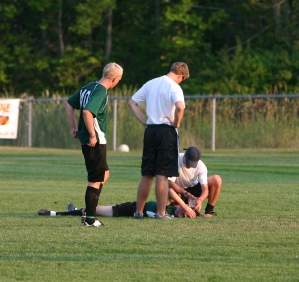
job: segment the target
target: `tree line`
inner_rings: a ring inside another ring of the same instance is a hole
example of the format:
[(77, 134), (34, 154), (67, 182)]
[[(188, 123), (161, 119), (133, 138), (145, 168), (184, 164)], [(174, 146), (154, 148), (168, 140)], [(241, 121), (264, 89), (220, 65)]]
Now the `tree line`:
[(2, 0), (0, 4), (0, 96), (18, 96), (25, 93), (39, 97), (46, 91), (69, 95), (83, 84), (101, 78), (103, 66), (108, 62), (116, 62), (124, 68), (124, 75), (120, 84), (128, 87), (139, 87), (149, 79), (167, 73), (172, 63), (176, 61), (185, 61), (190, 69), (191, 78), (181, 84), (185, 94), (221, 94), (298, 93), (299, 79), (299, 1), (295, 0), (161, 0), (41, 0)]

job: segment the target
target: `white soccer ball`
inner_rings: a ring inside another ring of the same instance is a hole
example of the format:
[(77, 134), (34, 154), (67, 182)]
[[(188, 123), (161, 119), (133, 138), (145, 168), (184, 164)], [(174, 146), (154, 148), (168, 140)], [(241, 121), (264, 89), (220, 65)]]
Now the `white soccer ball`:
[(130, 150), (128, 145), (124, 144), (123, 144), (119, 146), (118, 150), (121, 152), (129, 152), (129, 150)]

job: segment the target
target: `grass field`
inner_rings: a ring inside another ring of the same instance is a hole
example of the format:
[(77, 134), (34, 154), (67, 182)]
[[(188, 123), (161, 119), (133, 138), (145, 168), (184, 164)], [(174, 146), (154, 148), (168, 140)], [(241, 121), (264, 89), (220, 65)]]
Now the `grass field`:
[[(37, 210), (41, 208), (63, 211), (71, 200), (78, 208), (84, 207), (84, 195), (86, 187), (86, 174), (83, 159), (80, 150), (34, 149), (7, 147), (0, 147), (0, 189), (1, 193), (0, 232), (0, 281), (199, 281), (299, 281), (299, 150), (235, 150), (203, 151), (202, 159), (208, 167), (210, 175), (216, 173), (223, 177), (222, 191), (215, 209), (219, 216), (213, 218), (177, 219), (170, 221), (160, 221), (151, 219), (137, 220), (130, 218), (101, 218), (105, 225), (101, 228), (83, 228), (78, 217), (38, 217)], [(135, 200), (137, 187), (140, 177), (141, 152), (120, 153), (116, 152), (108, 152), (108, 159), (111, 175), (101, 194), (99, 204), (111, 204)], [(155, 199), (153, 188), (149, 199)]]

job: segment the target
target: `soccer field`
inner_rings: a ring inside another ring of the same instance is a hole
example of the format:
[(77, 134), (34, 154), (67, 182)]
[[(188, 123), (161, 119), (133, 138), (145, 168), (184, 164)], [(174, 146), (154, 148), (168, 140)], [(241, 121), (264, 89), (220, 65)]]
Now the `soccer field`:
[[(166, 221), (150, 219), (136, 220), (132, 218), (100, 218), (105, 226), (98, 228), (87, 228), (82, 226), (79, 217), (39, 217), (36, 210), (43, 208), (60, 211), (65, 211), (67, 203), (72, 202), (79, 208), (84, 207), (84, 197), (87, 181), (83, 157), (80, 150), (33, 149), (9, 147), (0, 147), (0, 185), (1, 197), (0, 222), (1, 226), (0, 271), (0, 281), (205, 281), (298, 281), (299, 277), (299, 150), (219, 150), (215, 152), (207, 150), (202, 152), (202, 160), (208, 166), (209, 174), (219, 174), (223, 180), (222, 191), (215, 209), (218, 216), (210, 218), (180, 219)], [(141, 152), (108, 152), (108, 161), (111, 175), (102, 192), (99, 205), (114, 204), (135, 200), (140, 176)], [(148, 199), (155, 200), (154, 186)]]

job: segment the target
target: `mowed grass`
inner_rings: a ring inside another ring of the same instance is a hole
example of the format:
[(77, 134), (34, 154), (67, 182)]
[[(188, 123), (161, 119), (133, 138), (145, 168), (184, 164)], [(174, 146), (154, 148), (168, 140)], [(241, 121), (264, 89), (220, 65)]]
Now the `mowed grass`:
[[(222, 191), (215, 209), (219, 216), (213, 218), (177, 219), (170, 221), (162, 221), (150, 219), (138, 220), (131, 218), (101, 218), (105, 225), (101, 228), (86, 228), (82, 226), (79, 217), (39, 217), (36, 212), (40, 208), (64, 211), (68, 203), (72, 202), (79, 208), (84, 206), (84, 196), (87, 182), (83, 157), (80, 150), (33, 149), (9, 147), (0, 147), (0, 189), (1, 193), (0, 232), (0, 281), (199, 281), (299, 281), (299, 150), (231, 150), (203, 151), (202, 159), (208, 167), (209, 175), (216, 173), (223, 177)], [(111, 175), (102, 192), (99, 203), (105, 205), (135, 200), (137, 187), (140, 177), (141, 152), (120, 153), (116, 152), (108, 152), (108, 159)], [(153, 186), (149, 200), (155, 199)]]

